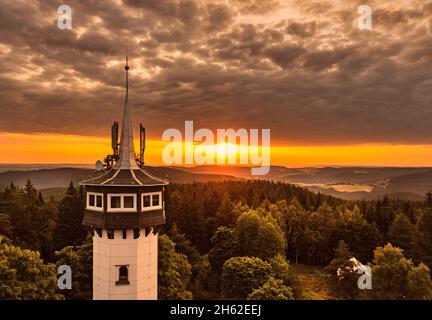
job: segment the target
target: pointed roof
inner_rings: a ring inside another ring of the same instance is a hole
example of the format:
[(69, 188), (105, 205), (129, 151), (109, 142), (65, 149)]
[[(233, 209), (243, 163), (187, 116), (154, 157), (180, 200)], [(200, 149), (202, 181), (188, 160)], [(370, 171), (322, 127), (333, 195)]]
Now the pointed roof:
[(128, 64), (127, 47), (126, 50), (126, 63), (125, 68), (126, 72), (125, 93), (125, 100), (123, 110), (120, 144), (119, 159), (111, 170), (102, 174), (79, 183), (83, 185), (96, 185), (119, 186), (144, 186), (167, 185), (168, 181), (161, 179), (150, 174), (145, 170), (138, 166), (135, 156), (131, 110), (128, 95), (128, 72), (129, 68)]
[(116, 169), (137, 169), (139, 168), (135, 159), (135, 155), (133, 137), (132, 120), (129, 100), (128, 97), (128, 69), (129, 71), (128, 61), (127, 50), (126, 53), (126, 62), (125, 66), (126, 74), (126, 90), (122, 121), (121, 134), (120, 146), (119, 159), (114, 167)]

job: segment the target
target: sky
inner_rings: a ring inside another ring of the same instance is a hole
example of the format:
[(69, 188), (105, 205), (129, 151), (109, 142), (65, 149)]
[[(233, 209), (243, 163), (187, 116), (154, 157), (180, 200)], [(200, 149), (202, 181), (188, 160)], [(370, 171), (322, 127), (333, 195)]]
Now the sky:
[[(432, 166), (432, 0), (313, 0), (309, 1), (279, 0), (108, 0), (104, 1), (86, 0), (55, 1), (51, 0), (14, 1), (0, 0), (0, 142), (3, 148), (0, 163), (92, 163), (109, 153), (110, 125), (120, 119), (124, 94), (124, 56), (126, 39), (128, 43), (130, 72), (130, 98), (136, 129), (141, 121), (147, 129), (149, 142), (146, 155), (149, 164), (161, 165), (162, 131), (171, 128), (183, 130), (185, 120), (193, 120), (196, 128), (271, 129), (272, 164), (292, 166), (335, 165)], [(58, 6), (68, 4), (72, 10), (72, 30), (60, 30), (57, 26)], [(372, 10), (372, 30), (360, 30), (356, 24), (359, 5), (368, 5)]]

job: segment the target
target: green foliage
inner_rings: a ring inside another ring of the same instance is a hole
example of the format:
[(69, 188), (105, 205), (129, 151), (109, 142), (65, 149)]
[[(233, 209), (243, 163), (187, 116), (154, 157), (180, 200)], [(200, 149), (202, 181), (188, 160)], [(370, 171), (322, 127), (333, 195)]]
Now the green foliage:
[(409, 272), (408, 277), (407, 299), (416, 300), (432, 300), (432, 284), (430, 270), (425, 264), (421, 263), (419, 266), (414, 268)]
[(291, 288), (284, 285), (283, 280), (275, 279), (271, 277), (262, 286), (258, 288), (253, 290), (251, 294), (246, 298), (249, 300), (294, 300), (294, 296)]
[(342, 240), (340, 240), (338, 244), (338, 245), (334, 251), (335, 257), (338, 259), (343, 259), (347, 260), (353, 257), (353, 254), (350, 249), (348, 245)]
[[(368, 293), (368, 298), (403, 299), (430, 299), (430, 275), (428, 267), (432, 266), (432, 193), (428, 194), (424, 203), (419, 203), (386, 198), (379, 200), (350, 202), (311, 192), (288, 184), (265, 181), (228, 181), (218, 182), (171, 185), (167, 188), (166, 206), (167, 228), (171, 241), (163, 236), (160, 241), (160, 298), (190, 298), (192, 289), (195, 298), (221, 298), (220, 291), (225, 263), (236, 257), (259, 258), (270, 265), (270, 276), (241, 296), (245, 299), (255, 289), (270, 297), (285, 289), (280, 284), (292, 290), (292, 295), (297, 299), (302, 296), (298, 280), (287, 260), (318, 266), (330, 264), (326, 267), (334, 294), (339, 298), (350, 299), (359, 298), (356, 284), (359, 274), (350, 272), (353, 263), (347, 260), (353, 256), (365, 263), (373, 259), (374, 249), (387, 241), (403, 249), (405, 256), (413, 259), (417, 267), (408, 259), (388, 249), (376, 248), (385, 252), (385, 259), (375, 257), (373, 266), (378, 268), (377, 275), (373, 273), (373, 285), (378, 290)], [(87, 233), (81, 223), (84, 205), (82, 193), (70, 185), (66, 195), (58, 202), (41, 195), (28, 180), (24, 188), (12, 184), (0, 193), (0, 234), (8, 237), (14, 247), (39, 251), (44, 261), (71, 265), (73, 269), (73, 291), (61, 291), (68, 299), (86, 299), (90, 297), (91, 287), (91, 242), (83, 242)], [(239, 268), (236, 280), (249, 277), (250, 268)], [(2, 256), (2, 277), (11, 273)], [(345, 270), (343, 279), (336, 277), (337, 269)], [(225, 277), (225, 287), (229, 288), (230, 279)], [(334, 247), (336, 252), (333, 260)]]
[(354, 269), (354, 263), (350, 260), (353, 256), (353, 254), (350, 250), (348, 245), (342, 240), (338, 244), (337, 248), (334, 251), (335, 257), (324, 270), (327, 275), (328, 273), (330, 288), (335, 296), (340, 299), (355, 299), (359, 297), (360, 292), (357, 285), (357, 282), (359, 275)]
[(372, 267), (373, 283), (373, 289), (369, 291), (369, 297), (373, 299), (399, 300), (402, 299), (432, 299), (431, 293), (432, 287), (432, 283), (429, 269), (423, 264), (417, 267), (415, 267), (412, 261), (405, 258), (402, 249), (395, 247), (388, 243), (386, 246), (377, 248), (374, 253), (374, 258)]
[(426, 207), (420, 216), (417, 224), (418, 232), (415, 243), (416, 248), (415, 248), (417, 255), (417, 259), (425, 263), (430, 267), (432, 267), (432, 205), (428, 205), (430, 201), (428, 196), (428, 198)]
[(191, 274), (191, 266), (188, 261), (186, 256), (175, 251), (175, 245), (166, 234), (159, 237), (158, 250), (159, 250), (158, 269), (158, 283), (159, 299), (191, 299), (192, 297), (190, 292), (186, 290)]
[(390, 226), (388, 236), (388, 241), (394, 245), (404, 250), (405, 254), (412, 257), (413, 248), (416, 235), (416, 228), (404, 213), (398, 213)]
[(171, 240), (175, 243), (175, 250), (179, 253), (186, 255), (192, 267), (192, 275), (195, 276), (197, 275), (201, 267), (201, 258), (198, 251), (192, 244), (190, 240), (186, 238), (184, 234), (179, 232), (177, 226), (173, 224), (169, 232), (169, 236)]
[(299, 281), (294, 271), (290, 266), (289, 262), (285, 258), (283, 255), (279, 254), (270, 259), (269, 262), (271, 265), (274, 277), (275, 278), (282, 281), (283, 285), (290, 288), (294, 297), (299, 300), (302, 296), (302, 289)]
[(294, 198), (287, 207), (287, 205), (285, 201), (277, 203), (283, 213), (286, 233), (287, 243), (287, 251), (295, 258), (295, 262), (298, 263), (299, 257), (300, 252), (305, 251), (310, 241), (308, 229), (309, 217), (307, 213), (296, 199)]
[(191, 290), (193, 294), (193, 298), (198, 300), (202, 300), (217, 299), (220, 297), (220, 287), (219, 282), (220, 276), (213, 272), (208, 259), (208, 255), (201, 256), (201, 262), (198, 274), (195, 277), (190, 285)]
[(213, 271), (214, 272), (219, 275), (221, 274), (223, 265), (224, 265), (225, 261), (232, 257), (236, 256), (240, 254), (239, 249), (239, 242), (234, 230), (227, 227), (219, 227), (214, 235), (211, 240), (212, 248), (209, 252), (208, 255), (209, 262)]
[(38, 252), (31, 251), (27, 249), (22, 249), (9, 243), (5, 238), (0, 237), (0, 299), (13, 299), (24, 300), (35, 299), (39, 300), (54, 299), (63, 299), (62, 295), (56, 293), (57, 283), (57, 276), (55, 268), (53, 264), (44, 264)]
[(325, 201), (333, 206), (344, 201), (323, 195), (316, 195), (308, 190), (285, 183), (278, 183), (261, 180), (254, 181), (234, 181), (179, 184), (171, 184), (167, 189), (166, 214), (168, 231), (174, 222), (181, 232), (186, 234), (187, 238), (191, 240), (201, 254), (205, 254), (211, 249), (210, 241), (214, 233), (219, 226), (233, 226), (240, 212), (236, 207), (238, 203), (254, 208), (260, 208), (266, 199), (271, 203), (284, 200), (288, 202), (295, 198), (299, 199), (300, 204), (307, 210), (317, 207)]
[(226, 261), (223, 266), (221, 280), (222, 293), (225, 298), (246, 299), (253, 289), (256, 289), (263, 285), (272, 275), (272, 269), (270, 264), (257, 257), (233, 257)]
[(238, 238), (240, 246), (240, 254), (244, 256), (252, 256), (259, 257), (264, 260), (269, 259), (275, 255), (284, 252), (286, 245), (284, 234), (274, 218), (269, 215), (265, 216), (260, 215), (254, 210), (249, 210), (240, 216), (235, 227), (235, 233)]
[(0, 194), (0, 233), (9, 237), (13, 243), (23, 248), (27, 248), (40, 251), (43, 258), (47, 260), (51, 260), (53, 256), (53, 236), (55, 232), (57, 212), (56, 204), (51, 202), (46, 202), (42, 199), (34, 188), (30, 181), (28, 180), (24, 189), (19, 188), (12, 184), (4, 192)]
[(379, 247), (375, 250), (372, 270), (373, 280), (373, 290), (370, 291), (372, 298), (379, 299), (390, 299), (394, 300), (398, 299), (402, 299), (406, 296), (407, 280), (408, 274), (412, 267), (412, 262), (404, 257), (401, 248), (393, 247), (390, 243), (383, 247)]
[(237, 217), (236, 212), (232, 203), (229, 194), (225, 192), (223, 195), (222, 200), (220, 207), (216, 210), (215, 217), (216, 225), (221, 226), (226, 226), (231, 227), (235, 224)]
[(57, 269), (61, 265), (67, 265), (71, 267), (72, 271), (72, 290), (63, 290), (61, 291), (67, 300), (88, 300), (92, 298), (92, 273), (93, 245), (92, 238), (89, 234), (85, 240), (80, 246), (69, 246), (55, 252), (56, 260), (57, 258), (56, 265)]
[(381, 244), (381, 237), (377, 228), (365, 220), (358, 207), (354, 207), (353, 211), (346, 209), (340, 211), (340, 214), (337, 221), (334, 222), (333, 226), (334, 230), (332, 231), (330, 243), (333, 249), (337, 244), (335, 241), (343, 240), (349, 247), (355, 257), (361, 261), (371, 261), (373, 250), (379, 245)]
[(59, 215), (55, 237), (56, 248), (60, 249), (66, 246), (77, 245), (84, 241), (87, 234), (87, 230), (82, 224), (84, 209), (83, 200), (81, 192), (76, 190), (72, 182), (71, 182), (65, 196), (59, 204)]
[(0, 211), (0, 234), (1, 234), (7, 237), (11, 237), (13, 231), (9, 215), (5, 213), (1, 208)]

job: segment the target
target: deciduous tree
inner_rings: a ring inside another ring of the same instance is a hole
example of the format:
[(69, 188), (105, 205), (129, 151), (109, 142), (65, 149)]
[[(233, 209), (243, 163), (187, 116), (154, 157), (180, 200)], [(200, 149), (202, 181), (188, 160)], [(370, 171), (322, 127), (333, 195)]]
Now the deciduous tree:
[(166, 234), (159, 237), (158, 277), (158, 283), (159, 299), (191, 299), (192, 297), (191, 292), (187, 291), (187, 287), (191, 274), (191, 266), (188, 261), (186, 256), (175, 251), (175, 245)]
[(271, 277), (261, 287), (254, 289), (247, 299), (250, 300), (294, 300), (294, 296), (291, 288), (285, 285), (281, 279), (275, 279)]
[(25, 249), (12, 245), (8, 240), (0, 236), (0, 299), (37, 300), (63, 299), (63, 295), (56, 293), (57, 285), (57, 276), (54, 264), (45, 264), (41, 258), (39, 253), (31, 250)]
[(242, 299), (247, 298), (250, 293), (264, 284), (273, 274), (271, 265), (257, 257), (233, 257), (225, 262), (222, 271), (221, 283), (223, 296), (227, 298)]

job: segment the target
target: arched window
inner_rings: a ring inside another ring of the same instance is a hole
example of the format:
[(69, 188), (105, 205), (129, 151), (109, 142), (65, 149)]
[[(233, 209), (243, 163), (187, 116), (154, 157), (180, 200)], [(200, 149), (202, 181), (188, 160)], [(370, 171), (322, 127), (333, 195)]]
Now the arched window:
[(129, 284), (128, 275), (128, 266), (119, 266), (118, 271), (119, 276), (118, 277), (118, 281), (116, 281), (116, 284), (119, 285), (125, 284)]

